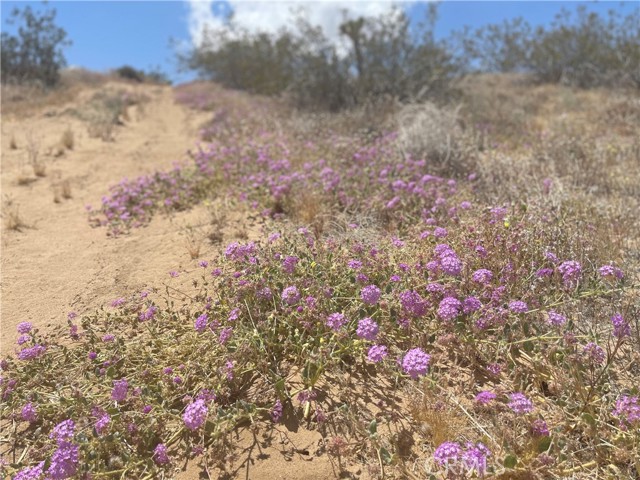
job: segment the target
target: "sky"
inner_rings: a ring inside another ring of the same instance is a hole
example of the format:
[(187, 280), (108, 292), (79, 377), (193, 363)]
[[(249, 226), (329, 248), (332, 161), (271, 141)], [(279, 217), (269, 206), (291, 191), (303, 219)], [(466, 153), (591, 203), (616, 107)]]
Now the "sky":
[[(127, 64), (143, 70), (159, 69), (164, 72), (175, 82), (189, 81), (194, 74), (179, 72), (175, 50), (188, 48), (200, 41), (202, 26), (224, 27), (224, 16), (234, 10), (236, 22), (244, 28), (272, 31), (290, 23), (290, 7), (303, 8), (312, 22), (323, 27), (329, 38), (340, 41), (337, 28), (343, 17), (342, 11), (348, 8), (350, 17), (388, 12), (391, 2), (317, 0), (313, 1), (291, 1), (283, 2), (264, 0), (257, 2), (242, 0), (229, 0), (222, 2), (205, 0), (175, 1), (102, 1), (95, 0), (73, 1), (50, 0), (45, 6), (42, 2), (1, 0), (2, 31), (12, 32), (13, 27), (5, 23), (13, 8), (28, 5), (35, 9), (53, 8), (57, 11), (56, 24), (64, 28), (73, 44), (64, 51), (69, 66), (78, 66), (102, 72)], [(605, 15), (610, 8), (626, 14), (637, 8), (638, 2), (600, 1), (448, 1), (440, 2), (436, 36), (445, 37), (452, 31), (461, 29), (466, 25), (476, 27), (521, 16), (534, 25), (547, 25), (563, 7), (572, 11), (581, 3), (591, 10)], [(427, 2), (403, 2), (397, 4), (406, 10), (412, 20), (421, 18)]]

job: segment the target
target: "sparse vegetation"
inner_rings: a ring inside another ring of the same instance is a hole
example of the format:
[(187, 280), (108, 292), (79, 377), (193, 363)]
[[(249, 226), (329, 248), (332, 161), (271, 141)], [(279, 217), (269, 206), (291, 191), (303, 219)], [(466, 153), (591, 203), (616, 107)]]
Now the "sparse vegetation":
[(75, 139), (74, 134), (70, 127), (67, 127), (63, 133), (60, 142), (62, 146), (68, 150), (73, 150), (75, 143)]
[(2, 217), (4, 221), (4, 225), (7, 230), (20, 232), (29, 227), (28, 225), (20, 214), (18, 205), (10, 198), (5, 196), (2, 202)]
[[(639, 105), (634, 91), (574, 88), (613, 84), (607, 76), (620, 67), (613, 59), (603, 74), (577, 81), (586, 60), (606, 47), (587, 45), (592, 38), (619, 39), (629, 26), (616, 23), (608, 38), (601, 19), (581, 14), (577, 27), (560, 23), (543, 32), (530, 32), (521, 20), (480, 32), (476, 52), (496, 51), (486, 62), (493, 69), (518, 70), (521, 55), (534, 56), (527, 34), (554, 51), (574, 42), (581, 61), (567, 64), (566, 85), (533, 84), (527, 75), (474, 73), (452, 87), (448, 82), (461, 63), (432, 38), (433, 24), (415, 44), (403, 15), (345, 22), (340, 29), (353, 48), (344, 59), (328, 46), (321, 32), (304, 25), (300, 35), (285, 31), (276, 36), (245, 34), (221, 43), (219, 49), (192, 51), (191, 64), (236, 90), (201, 82), (175, 87), (176, 102), (210, 115), (187, 161), (136, 178), (128, 177), (95, 194), (102, 202), (87, 211), (90, 224), (119, 242), (128, 235), (144, 237), (157, 215), (177, 215), (201, 204), (208, 209), (206, 224), (184, 229), (186, 242), (177, 244), (181, 265), (161, 276), (153, 287), (128, 291), (97, 310), (69, 311), (64, 328), (46, 330), (29, 322), (18, 323), (16, 351), (0, 361), (0, 425), (11, 431), (0, 473), (17, 479), (86, 477), (173, 478), (190, 461), (211, 478), (247, 477), (248, 466), (265, 459), (264, 448), (281, 448), (286, 431), (315, 430), (321, 437), (314, 452), (293, 450), (300, 455), (330, 458), (337, 477), (394, 479), (443, 478), (581, 478), (640, 478), (640, 303), (640, 234)], [(104, 140), (113, 140), (113, 127), (126, 121), (127, 107), (146, 100), (108, 90), (93, 97), (89, 109), (105, 120)], [(6, 230), (25, 229), (16, 206), (6, 199), (2, 212)], [(324, 106), (317, 111), (292, 109), (290, 102), (240, 91), (287, 95), (299, 106)], [(54, 202), (72, 197), (68, 178), (54, 188)], [(38, 141), (28, 135), (26, 149), (32, 166), (38, 162)], [(429, 92), (420, 92), (418, 78), (424, 66)], [(438, 90), (444, 95), (431, 102), (422, 97)], [(244, 434), (260, 452), (243, 444)], [(79, 114), (92, 125), (89, 111)]]
[(66, 63), (62, 51), (64, 47), (70, 45), (66, 32), (55, 24), (56, 10), (50, 10), (36, 13), (29, 5), (20, 10), (16, 8), (11, 12), (12, 23), (20, 20), (23, 25), (18, 30), (16, 36), (3, 31), (1, 41), (1, 75), (2, 83), (13, 82), (17, 83), (40, 82), (47, 87), (55, 86), (59, 80), (59, 71)]

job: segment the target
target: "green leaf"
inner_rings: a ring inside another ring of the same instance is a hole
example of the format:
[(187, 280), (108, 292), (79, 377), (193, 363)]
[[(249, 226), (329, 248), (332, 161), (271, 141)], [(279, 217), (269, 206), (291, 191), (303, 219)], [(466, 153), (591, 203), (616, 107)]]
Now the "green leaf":
[(551, 445), (551, 438), (550, 436), (546, 436), (541, 438), (538, 442), (537, 447), (537, 451), (540, 453), (547, 452)]
[(377, 431), (377, 422), (374, 418), (374, 420), (372, 420), (369, 426), (369, 432), (371, 436), (376, 435)]
[(582, 414), (582, 418), (586, 423), (592, 427), (595, 427), (597, 422), (596, 423), (596, 419), (590, 414), (586, 412)]
[(506, 456), (503, 463), (506, 468), (512, 469), (516, 466), (518, 461), (516, 456), (512, 454)]
[(388, 465), (390, 464), (392, 460), (392, 456), (388, 450), (383, 447), (382, 446), (379, 450), (380, 457), (384, 463)]

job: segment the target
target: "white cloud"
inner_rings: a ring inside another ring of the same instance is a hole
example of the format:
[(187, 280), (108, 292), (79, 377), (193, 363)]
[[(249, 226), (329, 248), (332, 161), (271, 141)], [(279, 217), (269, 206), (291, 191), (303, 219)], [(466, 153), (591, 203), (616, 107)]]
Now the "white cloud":
[(224, 2), (215, 2), (211, 0), (187, 0), (189, 8), (189, 29), (192, 43), (199, 46), (202, 41), (202, 33), (205, 26), (215, 29), (225, 29), (231, 33), (224, 19), (224, 12), (230, 10), (234, 12), (234, 21), (238, 27), (245, 28), (252, 32), (262, 31), (272, 33), (276, 32), (283, 27), (292, 27), (293, 12), (299, 10), (312, 25), (322, 27), (324, 34), (335, 44), (339, 45), (345, 40), (340, 38), (339, 25), (343, 22), (345, 10), (348, 18), (356, 18), (360, 16), (376, 16), (390, 12), (393, 5), (398, 3), (387, 1), (380, 2), (358, 1), (341, 2), (333, 0), (298, 1), (277, 1), (261, 0), (253, 1), (231, 0)]

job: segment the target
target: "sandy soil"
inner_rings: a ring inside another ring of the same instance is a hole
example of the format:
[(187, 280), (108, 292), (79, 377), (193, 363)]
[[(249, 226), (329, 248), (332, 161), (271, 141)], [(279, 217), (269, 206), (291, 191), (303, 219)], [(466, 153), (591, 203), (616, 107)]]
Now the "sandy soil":
[[(160, 288), (169, 278), (168, 271), (187, 272), (197, 270), (197, 259), (192, 258), (193, 244), (197, 245), (200, 258), (210, 258), (218, 247), (206, 241), (208, 210), (203, 206), (168, 217), (158, 214), (147, 227), (117, 238), (108, 238), (104, 228), (92, 228), (87, 221), (85, 205), (98, 206), (108, 187), (126, 177), (130, 178), (168, 168), (175, 162), (187, 159), (187, 151), (195, 145), (198, 128), (207, 118), (207, 113), (194, 112), (174, 102), (172, 90), (168, 87), (128, 86), (150, 98), (144, 105), (129, 107), (128, 120), (116, 128), (114, 142), (89, 137), (86, 123), (70, 114), (71, 109), (80, 109), (96, 91), (88, 90), (70, 104), (47, 107), (25, 119), (3, 114), (1, 144), (2, 150), (1, 177), (3, 221), (1, 243), (1, 332), (0, 355), (14, 352), (17, 323), (27, 321), (44, 331), (67, 323), (67, 312), (87, 313), (108, 304), (116, 298), (149, 288)], [(338, 471), (324, 449), (320, 432), (282, 425), (279, 431), (237, 431), (236, 446), (224, 473), (212, 466), (200, 466), (195, 460), (181, 466), (178, 478), (185, 480), (205, 478), (286, 479), (335, 479)], [(251, 224), (242, 211), (231, 212), (224, 233), (224, 242), (258, 234), (258, 227)], [(38, 150), (39, 160), (46, 166), (45, 177), (36, 177), (29, 161), (29, 148)], [(60, 149), (60, 140), (66, 128), (74, 132), (73, 150)], [(26, 226), (18, 231), (7, 228), (10, 213), (17, 213)], [(64, 181), (70, 186), (71, 198), (65, 199), (60, 194)], [(105, 85), (103, 89), (123, 89), (122, 85)], [(344, 478), (363, 478), (356, 472)]]
[[(106, 237), (106, 229), (90, 227), (84, 205), (98, 206), (108, 187), (125, 177), (131, 178), (171, 166), (173, 162), (184, 160), (188, 149), (194, 146), (198, 127), (206, 118), (205, 114), (192, 112), (175, 103), (170, 87), (146, 87), (144, 92), (151, 100), (142, 107), (130, 106), (129, 121), (116, 129), (114, 142), (108, 142), (88, 137), (86, 124), (63, 111), (82, 105), (74, 104), (52, 110), (44, 108), (41, 115), (24, 119), (2, 119), (2, 187), (3, 205), (1, 315), (2, 334), (1, 352), (12, 351), (17, 323), (28, 320), (40, 328), (65, 322), (68, 311), (86, 312), (125, 294), (159, 283), (166, 278), (168, 271), (194, 267), (187, 248), (186, 226), (201, 223), (202, 211), (197, 209), (172, 218), (157, 217), (149, 227), (138, 230), (135, 234), (114, 239)], [(46, 177), (36, 178), (28, 161), (29, 138), (38, 145), (40, 156), (46, 167)], [(55, 158), (57, 144), (67, 127), (74, 132), (74, 148)], [(19, 231), (7, 230), (6, 217), (11, 211), (17, 212), (27, 226)], [(64, 200), (58, 192), (60, 203), (54, 202), (55, 192), (65, 180), (70, 185), (72, 198)], [(92, 92), (87, 92), (76, 102), (81, 104)], [(12, 136), (18, 148), (9, 148)]]

